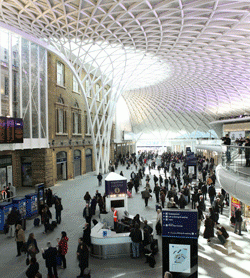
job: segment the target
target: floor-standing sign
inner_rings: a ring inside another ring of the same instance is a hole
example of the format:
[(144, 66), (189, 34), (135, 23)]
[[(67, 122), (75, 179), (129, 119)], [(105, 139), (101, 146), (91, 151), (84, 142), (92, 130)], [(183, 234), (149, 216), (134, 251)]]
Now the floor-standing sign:
[(162, 234), (163, 274), (163, 278), (166, 271), (171, 272), (174, 278), (192, 277), (193, 278), (198, 277), (198, 240), (197, 221), (198, 219), (197, 210), (189, 210), (167, 209), (163, 209), (162, 214), (163, 222), (162, 230)]

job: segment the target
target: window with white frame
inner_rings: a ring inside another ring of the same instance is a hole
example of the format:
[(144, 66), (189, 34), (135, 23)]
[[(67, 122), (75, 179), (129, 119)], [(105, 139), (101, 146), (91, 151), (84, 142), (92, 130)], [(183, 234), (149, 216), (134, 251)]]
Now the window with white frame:
[(73, 78), (73, 92), (79, 93), (79, 86), (76, 78), (75, 77), (74, 75)]
[(61, 86), (64, 86), (64, 79), (65, 69), (64, 64), (58, 61), (57, 64), (57, 84)]

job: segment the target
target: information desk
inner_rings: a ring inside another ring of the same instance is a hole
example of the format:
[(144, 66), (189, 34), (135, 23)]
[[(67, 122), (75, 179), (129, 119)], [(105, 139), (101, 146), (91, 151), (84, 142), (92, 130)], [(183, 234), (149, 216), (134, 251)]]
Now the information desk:
[(102, 223), (98, 223), (92, 228), (91, 232), (92, 254), (94, 256), (99, 258), (100, 259), (106, 259), (126, 256), (130, 256), (131, 244), (131, 239), (129, 236), (130, 233), (117, 233), (113, 231), (105, 229), (103, 229), (104, 224)]
[[(126, 257), (130, 256), (131, 252), (131, 239), (129, 236), (130, 232), (117, 233), (108, 229), (105, 229), (105, 224), (98, 222), (91, 230), (91, 240), (92, 246), (91, 255), (100, 259), (105, 259), (122, 257)], [(148, 220), (148, 225), (153, 228), (153, 223)], [(134, 216), (130, 215), (126, 218), (133, 219)], [(143, 227), (145, 223), (141, 223), (141, 230)], [(143, 230), (142, 233), (143, 236)]]

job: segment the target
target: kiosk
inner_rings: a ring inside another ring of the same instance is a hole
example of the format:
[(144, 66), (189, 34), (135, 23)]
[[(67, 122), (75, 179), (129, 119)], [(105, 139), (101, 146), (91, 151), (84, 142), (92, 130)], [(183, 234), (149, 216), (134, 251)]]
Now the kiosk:
[(26, 216), (27, 218), (31, 218), (36, 215), (38, 214), (38, 206), (37, 193), (35, 193), (31, 194), (25, 195), (26, 201)]
[(127, 211), (128, 206), (127, 205), (127, 179), (124, 177), (120, 175), (113, 172), (111, 172), (105, 179), (105, 193), (107, 197), (106, 198), (106, 211), (110, 211), (112, 206), (113, 207), (118, 211), (118, 220), (120, 220), (122, 215), (123, 215), (124, 211)]
[(4, 203), (0, 203), (0, 230), (2, 233), (4, 229), (4, 225), (6, 220), (8, 216), (8, 215), (12, 209), (13, 205), (11, 202), (2, 202)]
[(41, 184), (37, 184), (36, 183), (35, 188), (37, 195), (38, 207), (38, 211), (40, 211), (40, 207), (44, 205), (45, 203), (44, 189), (44, 185), (42, 182)]
[[(127, 210), (128, 206), (127, 201), (127, 179), (113, 172), (112, 172), (105, 178), (105, 192), (107, 196), (106, 199), (106, 210), (108, 213), (100, 215), (100, 222), (95, 225), (91, 230), (91, 240), (92, 246), (91, 255), (96, 257), (100, 259), (105, 259), (121, 257), (129, 257), (131, 253), (131, 238), (129, 237), (130, 233), (130, 224), (132, 223), (134, 216), (128, 214)], [(118, 212), (118, 220), (117, 227), (116, 231), (111, 230), (114, 225), (114, 221), (113, 212), (110, 212), (113, 206)], [(142, 229), (144, 224), (143, 221), (144, 219), (140, 219), (141, 223), (141, 227)], [(152, 222), (148, 221), (148, 225), (153, 226)]]
[(21, 219), (25, 219), (26, 217), (26, 198), (22, 197), (19, 197), (15, 198), (12, 200), (13, 206), (14, 207), (18, 210), (21, 215)]

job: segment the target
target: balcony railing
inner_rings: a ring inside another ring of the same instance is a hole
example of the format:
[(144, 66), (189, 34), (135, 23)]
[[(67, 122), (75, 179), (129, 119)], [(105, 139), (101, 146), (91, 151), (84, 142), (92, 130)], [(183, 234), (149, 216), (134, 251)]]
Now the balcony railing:
[[(244, 177), (250, 182), (250, 147), (232, 145), (228, 146), (224, 145), (222, 147), (222, 165), (228, 170), (233, 173)], [(249, 166), (247, 166), (246, 154), (246, 150), (248, 150), (249, 154)]]

